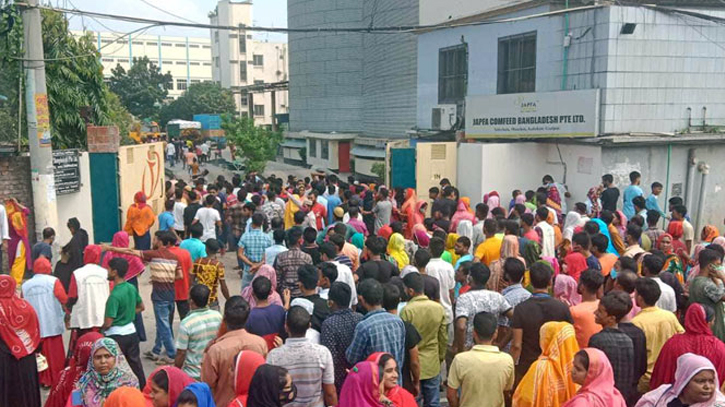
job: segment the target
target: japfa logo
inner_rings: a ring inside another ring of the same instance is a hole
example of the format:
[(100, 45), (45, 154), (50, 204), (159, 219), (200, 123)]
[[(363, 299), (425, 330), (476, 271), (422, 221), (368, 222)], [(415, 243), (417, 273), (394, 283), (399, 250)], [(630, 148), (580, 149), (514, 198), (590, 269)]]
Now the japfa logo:
[(520, 96), (515, 100), (515, 105), (519, 107), (521, 113), (533, 113), (537, 112), (539, 100), (527, 99), (526, 97)]

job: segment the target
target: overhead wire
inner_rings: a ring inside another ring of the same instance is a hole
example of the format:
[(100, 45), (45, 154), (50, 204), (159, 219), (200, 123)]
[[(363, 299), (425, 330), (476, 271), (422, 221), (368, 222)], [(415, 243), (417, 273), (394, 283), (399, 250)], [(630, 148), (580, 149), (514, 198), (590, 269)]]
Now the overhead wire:
[(186, 18), (175, 14), (168, 11), (162, 8), (157, 6), (146, 0), (139, 0), (143, 3), (163, 13), (182, 20), (192, 23), (196, 24), (197, 22)]

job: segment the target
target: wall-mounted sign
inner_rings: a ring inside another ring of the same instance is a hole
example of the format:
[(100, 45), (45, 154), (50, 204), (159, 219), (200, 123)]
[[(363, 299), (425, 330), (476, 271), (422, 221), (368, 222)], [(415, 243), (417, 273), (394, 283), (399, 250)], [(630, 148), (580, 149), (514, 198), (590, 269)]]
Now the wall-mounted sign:
[(466, 138), (545, 138), (568, 137), (596, 137), (599, 129), (599, 89), (586, 90), (478, 96), (467, 96), (466, 101)]
[(76, 149), (68, 149), (64, 150), (57, 150), (53, 151), (53, 163), (56, 194), (61, 195), (80, 191), (81, 186), (80, 163), (79, 165), (80, 152)]

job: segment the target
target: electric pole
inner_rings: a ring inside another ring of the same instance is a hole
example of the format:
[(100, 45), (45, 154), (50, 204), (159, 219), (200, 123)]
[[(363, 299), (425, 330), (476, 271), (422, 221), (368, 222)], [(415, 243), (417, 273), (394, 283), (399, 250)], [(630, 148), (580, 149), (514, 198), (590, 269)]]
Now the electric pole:
[(42, 36), (41, 14), (37, 6), (39, 0), (27, 0), (29, 7), (23, 10), (22, 14), (24, 29), (24, 67), (26, 79), (25, 97), (31, 172), (31, 180), (36, 236), (41, 236), (43, 228), (50, 226), (57, 229), (58, 223), (57, 204), (53, 169), (49, 110), (46, 84), (44, 54)]

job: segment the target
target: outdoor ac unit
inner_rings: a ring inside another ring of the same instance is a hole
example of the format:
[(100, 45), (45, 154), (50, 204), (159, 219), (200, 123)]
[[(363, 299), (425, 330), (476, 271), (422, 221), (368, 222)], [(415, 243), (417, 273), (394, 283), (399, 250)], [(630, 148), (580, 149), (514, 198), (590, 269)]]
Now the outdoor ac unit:
[(450, 130), (455, 124), (457, 120), (457, 107), (454, 103), (449, 105), (439, 105), (432, 109), (432, 124), (431, 128), (434, 130), (438, 130), (445, 131)]

